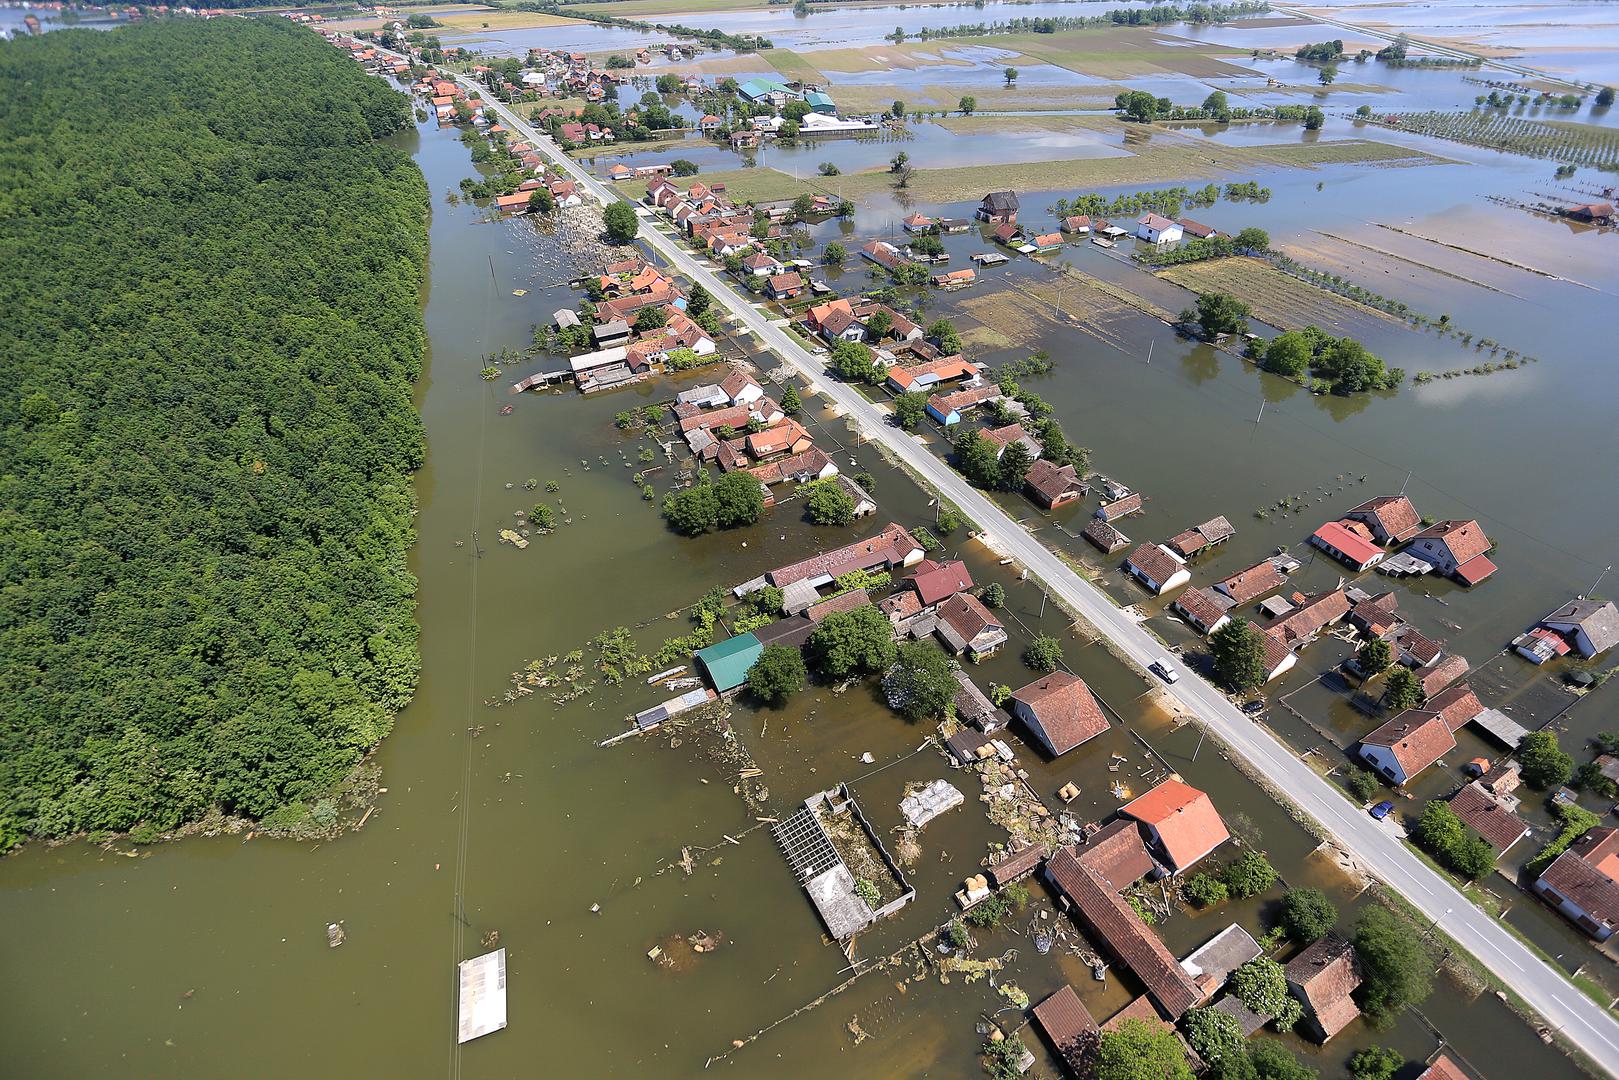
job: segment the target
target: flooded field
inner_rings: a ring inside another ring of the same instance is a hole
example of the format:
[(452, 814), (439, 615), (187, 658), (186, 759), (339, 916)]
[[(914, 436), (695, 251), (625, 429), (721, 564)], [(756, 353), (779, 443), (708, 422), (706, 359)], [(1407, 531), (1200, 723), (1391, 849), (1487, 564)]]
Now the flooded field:
[[(667, 399), (701, 374), (604, 395), (506, 395), (509, 378), (479, 380), (487, 355), (528, 345), (533, 325), (575, 302), (576, 243), (525, 222), (485, 223), (483, 210), (445, 199), (473, 166), (454, 134), (427, 126), (406, 138), (434, 192), (428, 370), (418, 390), (431, 452), (419, 478), (421, 688), (377, 756), (387, 790), (362, 832), (314, 846), (225, 835), (152, 848), (32, 847), (0, 865), (0, 918), (15, 929), (1, 944), (0, 1036), (15, 1076), (525, 1075), (747, 1076), (976, 1076), (981, 1019), (1008, 1013), (993, 985), (925, 974), (906, 946), (955, 914), (949, 895), (1004, 832), (984, 818), (976, 776), (955, 770), (869, 689), (813, 686), (782, 710), (735, 706), (726, 729), (696, 723), (599, 749), (650, 696), (638, 678), (556, 705), (543, 691), (495, 708), (525, 663), (582, 648), (595, 633), (624, 624), (646, 648), (690, 628), (683, 611), (705, 591), (874, 530), (810, 528), (789, 502), (751, 528), (687, 541), (671, 535), (630, 477), (645, 440), (614, 429), (615, 412)], [(1267, 202), (1223, 200), (1188, 213), (1227, 232), (1258, 225), (1288, 254), (1540, 359), (1518, 369), (1352, 398), (1319, 397), (1176, 333), (1120, 294), (1173, 313), (1194, 299), (1183, 287), (1085, 243), (1039, 261), (1020, 257), (965, 293), (916, 295), (930, 318), (948, 314), (989, 364), (1049, 350), (1057, 369), (1032, 383), (1100, 470), (1145, 492), (1148, 510), (1121, 525), (1135, 539), (1160, 539), (1221, 513), (1238, 535), (1192, 564), (1194, 584), (1209, 584), (1284, 546), (1306, 561), (1288, 589), (1329, 589), (1345, 574), (1303, 546), (1314, 527), (1370, 496), (1405, 489), (1426, 516), (1477, 517), (1499, 545), (1497, 577), (1471, 591), (1423, 578), (1396, 584), (1404, 616), (1476, 667), (1479, 694), (1530, 727), (1556, 719), (1567, 749), (1614, 724), (1611, 687), (1577, 700), (1557, 683), (1566, 661), (1539, 670), (1500, 652), (1513, 634), (1593, 581), (1613, 558), (1619, 508), (1602, 481), (1619, 381), (1609, 357), (1615, 239), (1492, 204), (1486, 196), (1535, 190), (1575, 192), (1587, 177), (1554, 181), (1551, 165), (1387, 132), (1363, 133), (1336, 111), (1326, 141), (1364, 137), (1447, 160), (1406, 167), (1335, 163), (1300, 169), (1257, 157), (1205, 180), (1256, 179), (1273, 191)], [(1056, 634), (1115, 722), (1109, 733), (1054, 763), (1013, 741), (1032, 788), (1053, 805), (1063, 783), (1078, 785), (1073, 815), (1092, 821), (1172, 771), (1207, 791), (1246, 844), (1265, 851), (1288, 885), (1326, 889), (1350, 922), (1369, 896), (1283, 809), (1189, 726), (1175, 726), (1131, 673), (962, 530), (945, 538), (979, 582), (1006, 586), (1012, 647), (970, 671), (980, 686), (1028, 682), (1018, 651), (1036, 633)], [(910, 875), (919, 899), (857, 940), (857, 956), (900, 956), (813, 1010), (773, 1026), (845, 980), (845, 966), (759, 820), (846, 781), (881, 835), (893, 838), (906, 785), (945, 777), (967, 802), (925, 827)], [(924, 168), (1117, 156), (1152, 142), (1240, 148), (1321, 141), (1290, 127), (1150, 133), (1032, 123), (919, 125), (912, 139), (769, 148), (750, 161), (806, 177), (828, 159), (852, 175), (905, 150)], [(1323, 1050), (1288, 1040), (1329, 1078), (1359, 1046), (1382, 1044), (1420, 1061), (1448, 1039), (1483, 1077), (1580, 1075), (1495, 998), (1439, 977), (1434, 995), (1387, 1032), (1356, 1023)], [(1374, 723), (1329, 674), (1348, 648), (1330, 637), (1312, 646), (1277, 688), (1265, 722), (1331, 769)], [(1039, 887), (1029, 908), (999, 932), (979, 931), (978, 958), (1013, 954), (1000, 976), (1038, 999), (1068, 981), (1101, 1019), (1141, 989), (1116, 969), (1101, 983), (1065, 945), (1040, 955), (1028, 938), (1052, 904)], [(455, 1050), (453, 966), (494, 931), (509, 952), (511, 1028)], [(1004, 503), (1190, 654), (1201, 647), (1185, 627), (1079, 538), (1095, 496), (1049, 517), (1010, 495)], [(841, 466), (875, 476), (878, 520), (925, 525), (934, 514), (926, 496), (809, 396), (805, 423)], [(1377, 315), (1336, 309), (1343, 331), (1410, 372), (1474, 366), (1488, 351)], [(1486, 881), (1512, 923), (1561, 963), (1619, 989), (1610, 961), (1503, 877)], [(802, 47), (878, 40), (894, 23), (1083, 11), (1112, 4), (987, 5), (982, 9), (856, 9), (842, 41), (825, 38), (830, 12), (801, 20)], [(816, 226), (817, 243), (892, 235), (911, 209), (968, 216), (973, 203), (869, 186), (853, 219)], [(1258, 936), (1273, 918), (1280, 887), (1254, 900), (1170, 915), (1158, 928), (1180, 956), (1236, 921)], [(643, 35), (587, 25), (482, 33), (502, 48), (620, 49)], [(671, 18), (789, 41), (794, 16), (774, 9)], [(1466, 86), (1456, 73), (1376, 72), (1376, 81), (1437, 108)], [(493, 538), (541, 496), (567, 523), (522, 551)], [(1469, 731), (1416, 788), (1422, 797), (1449, 792), (1468, 758), (1501, 754)], [(763, 771), (758, 809), (738, 798), (737, 746)], [(733, 153), (693, 141), (679, 152), (711, 172), (740, 165)], [(1024, 191), (1025, 220), (1048, 221), (1056, 198), (1079, 190)], [(977, 231), (944, 239), (956, 267), (989, 244)], [(1550, 834), (1550, 817), (1528, 799), (1537, 834), (1514, 851), (1510, 871)], [(1031, 1031), (1040, 1077), (1060, 1069)], [(853, 265), (829, 282), (853, 291), (865, 273)], [(347, 943), (327, 948), (330, 921), (343, 921)], [(689, 948), (702, 934), (724, 939), (713, 953)], [(670, 149), (611, 160), (666, 161)], [(1208, 92), (1188, 76), (1178, 100)], [(1344, 113), (1364, 98), (1332, 95)]]

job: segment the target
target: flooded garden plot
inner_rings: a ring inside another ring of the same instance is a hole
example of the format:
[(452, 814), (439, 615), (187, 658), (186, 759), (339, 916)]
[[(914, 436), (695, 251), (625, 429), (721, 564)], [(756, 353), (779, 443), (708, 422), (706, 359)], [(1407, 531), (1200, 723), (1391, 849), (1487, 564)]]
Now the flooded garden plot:
[(1305, 283), (1276, 269), (1261, 259), (1239, 256), (1171, 267), (1161, 272), (1162, 276), (1195, 292), (1223, 292), (1235, 296), (1249, 304), (1256, 318), (1280, 329), (1300, 329), (1308, 325), (1318, 326), (1336, 335), (1364, 336), (1366, 324), (1380, 319), (1395, 321), (1389, 316)]

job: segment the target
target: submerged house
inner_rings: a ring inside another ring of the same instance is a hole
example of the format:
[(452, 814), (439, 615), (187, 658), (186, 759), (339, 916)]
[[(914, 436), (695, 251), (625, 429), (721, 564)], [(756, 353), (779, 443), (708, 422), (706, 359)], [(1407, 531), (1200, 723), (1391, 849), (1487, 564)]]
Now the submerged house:
[(1361, 1014), (1352, 997), (1362, 978), (1358, 957), (1352, 944), (1335, 933), (1329, 933), (1303, 951), (1286, 966), (1286, 977), (1289, 989), (1304, 1007), (1303, 1027), (1313, 1040), (1325, 1044)]
[(991, 223), (1015, 223), (1019, 210), (1019, 198), (1013, 191), (990, 192), (984, 196), (976, 212), (978, 220)]
[(1478, 584), (1494, 574), (1497, 568), (1486, 554), (1493, 546), (1476, 520), (1446, 520), (1419, 532), (1406, 552), (1428, 563), (1438, 572), (1468, 586)]
[(1609, 827), (1598, 827), (1590, 830), (1553, 861), (1533, 884), (1534, 891), (1588, 935), (1599, 941), (1606, 941), (1619, 927), (1619, 830)]
[(1190, 579), (1190, 574), (1181, 558), (1162, 545), (1141, 544), (1130, 553), (1125, 562), (1125, 569), (1151, 592), (1159, 594), (1186, 584)]
[(1083, 680), (1064, 671), (1058, 670), (1015, 691), (1010, 700), (1011, 713), (1024, 724), (1038, 744), (1052, 757), (1059, 757), (1106, 731), (1110, 725), (1098, 702)]
[(1182, 873), (1209, 855), (1231, 837), (1207, 793), (1172, 778), (1164, 781), (1119, 810), (1123, 817), (1139, 822), (1155, 852), (1174, 875)]

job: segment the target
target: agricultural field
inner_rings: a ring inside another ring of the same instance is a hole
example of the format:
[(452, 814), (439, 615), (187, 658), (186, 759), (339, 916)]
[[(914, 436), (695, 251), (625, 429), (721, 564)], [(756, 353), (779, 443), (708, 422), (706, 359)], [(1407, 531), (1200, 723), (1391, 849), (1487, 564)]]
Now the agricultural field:
[(1181, 265), (1162, 271), (1159, 275), (1198, 293), (1223, 292), (1236, 296), (1251, 306), (1255, 318), (1284, 330), (1300, 329), (1307, 325), (1315, 325), (1335, 335), (1354, 335), (1372, 319), (1395, 321), (1391, 316), (1309, 285), (1272, 267), (1260, 259), (1239, 256)]
[(1539, 158), (1550, 158), (1566, 164), (1619, 168), (1619, 131), (1568, 121), (1531, 119), (1507, 114), (1503, 109), (1464, 111), (1435, 111), (1396, 113), (1374, 118), (1370, 122), (1448, 140)]
[(592, 12), (610, 16), (629, 18), (645, 17), (656, 20), (683, 21), (677, 17), (689, 13), (759, 9), (770, 7), (768, 0), (608, 0), (608, 2), (592, 3), (590, 8)]
[(811, 83), (823, 83), (827, 81), (826, 77), (817, 66), (802, 54), (786, 49), (771, 49), (761, 55), (785, 80), (799, 80)]
[[(1163, 140), (1125, 157), (1070, 159), (1010, 164), (991, 164), (938, 169), (919, 169), (911, 174), (908, 189), (915, 198), (931, 202), (957, 202), (980, 198), (984, 191), (1009, 188), (1023, 192), (1057, 191), (1078, 188), (1151, 183), (1192, 178), (1211, 178), (1216, 174), (1247, 173), (1264, 166), (1307, 167), (1319, 164), (1356, 163), (1426, 164), (1439, 160), (1417, 151), (1363, 140), (1247, 147), (1214, 145), (1183, 140)], [(847, 175), (839, 179), (842, 192), (850, 197), (888, 188), (892, 182), (886, 170)]]
[(484, 29), (505, 30), (580, 24), (581, 20), (538, 12), (508, 10), (461, 11), (451, 14), (436, 14), (429, 12), (446, 30), (468, 32)]
[(965, 44), (987, 46), (1020, 54), (1010, 64), (1047, 63), (1088, 76), (1106, 79), (1179, 74), (1199, 78), (1254, 77), (1253, 71), (1224, 61), (1221, 56), (1247, 56), (1249, 51), (1178, 39), (1157, 30), (1108, 28), (1069, 31), (1052, 34), (1003, 34), (969, 38), (941, 39), (904, 46), (915, 55), (938, 55), (945, 50)]
[(971, 94), (976, 98), (978, 113), (1112, 109), (1115, 96), (1125, 87), (1110, 84), (1079, 87), (1016, 86), (1008, 90), (997, 86), (982, 88), (943, 84), (901, 87), (890, 85), (836, 83), (833, 88), (834, 97), (845, 111), (853, 113), (881, 112), (895, 100), (902, 100), (909, 110), (954, 112), (962, 95)]
[[(698, 179), (711, 186), (723, 184), (729, 197), (738, 203), (790, 200), (804, 193), (831, 192), (824, 184), (798, 178), (771, 168), (750, 168), (725, 171), (705, 172)], [(639, 200), (645, 197), (646, 183), (645, 179), (628, 181), (614, 186), (626, 197)]]

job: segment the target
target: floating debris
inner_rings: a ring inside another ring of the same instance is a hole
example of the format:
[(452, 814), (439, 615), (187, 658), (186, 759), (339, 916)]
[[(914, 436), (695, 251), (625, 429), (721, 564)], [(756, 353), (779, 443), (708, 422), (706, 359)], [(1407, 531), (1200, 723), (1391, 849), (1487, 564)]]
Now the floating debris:
[(346, 939), (346, 933), (341, 922), (333, 922), (328, 924), (326, 928), (327, 942), (330, 948), (340, 947)]

